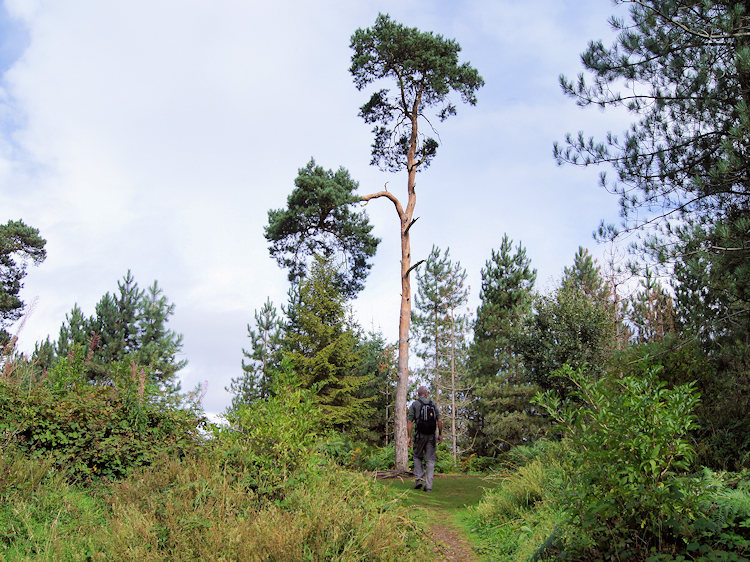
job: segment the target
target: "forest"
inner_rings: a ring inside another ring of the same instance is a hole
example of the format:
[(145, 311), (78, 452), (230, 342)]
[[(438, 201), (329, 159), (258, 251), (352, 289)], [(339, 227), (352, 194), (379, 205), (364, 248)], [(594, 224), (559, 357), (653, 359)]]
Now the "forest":
[[(474, 505), (461, 509), (454, 522), (479, 560), (750, 560), (750, 8), (738, 0), (623, 0), (628, 16), (609, 22), (617, 32), (615, 43), (589, 42), (578, 77), (560, 76), (560, 87), (571, 104), (630, 115), (631, 127), (598, 138), (572, 132), (554, 144), (552, 157), (559, 165), (599, 168), (602, 188), (620, 203), (620, 223), (598, 225), (596, 243), (622, 247), (625, 257), (600, 264), (583, 240), (553, 288), (541, 289), (524, 241), (502, 233), (482, 268), (478, 308), (471, 310), (466, 270), (451, 249), (434, 245), (425, 259), (412, 259), (411, 236), (419, 236), (416, 181), (442, 148), (439, 125), (462, 111), (481, 113), (482, 72), (461, 59), (459, 42), (380, 14), (372, 25), (352, 32), (349, 74), (364, 100), (358, 116), (372, 129), (371, 165), (395, 175), (403, 185), (363, 194), (347, 168), (326, 169), (313, 158), (301, 164), (283, 208), (269, 209), (263, 231), (270, 255), (289, 276), (286, 302), (268, 299), (249, 316), (242, 362), (226, 390), (233, 396), (220, 424), (209, 420), (201, 404), (205, 389), (181, 387), (183, 337), (169, 325), (176, 308), (157, 281), (142, 287), (130, 270), (88, 312), (75, 304), (58, 329), (26, 355), (16, 347), (30, 306), (21, 299), (27, 270), (48, 258), (44, 233), (18, 218), (0, 226), (0, 558), (12, 560), (412, 560), (425, 554), (429, 520), (404, 499), (415, 491), (398, 492), (373, 476), (411, 477), (406, 412), (419, 384), (427, 386), (444, 422), (436, 473), (479, 476), (492, 482)], [(400, 246), (398, 340), (362, 326), (352, 305), (365, 286), (380, 242), (378, 228), (395, 228), (398, 220)], [(393, 225), (373, 225), (366, 211), (378, 204), (394, 209)]]

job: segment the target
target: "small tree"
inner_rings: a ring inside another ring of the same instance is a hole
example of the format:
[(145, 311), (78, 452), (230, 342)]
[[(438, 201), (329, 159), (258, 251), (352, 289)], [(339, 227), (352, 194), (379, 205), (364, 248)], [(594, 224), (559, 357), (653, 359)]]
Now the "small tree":
[(169, 392), (178, 392), (179, 386), (176, 376), (178, 371), (185, 367), (187, 360), (177, 358), (182, 349), (182, 336), (169, 329), (167, 324), (175, 309), (175, 305), (169, 301), (156, 281), (145, 291), (139, 288), (129, 270), (118, 286), (119, 295), (105, 294), (96, 305), (94, 316), (87, 318), (76, 303), (61, 326), (55, 347), (57, 358), (66, 358), (77, 345), (89, 348), (88, 375), (92, 378), (107, 378), (109, 372), (108, 365), (113, 362), (134, 362), (148, 370), (151, 381), (160, 385)]
[(282, 324), (275, 307), (269, 297), (260, 310), (254, 310), (255, 330), (248, 323), (247, 328), (248, 337), (251, 341), (251, 351), (242, 350), (244, 358), (242, 362), (243, 374), (239, 377), (233, 378), (227, 390), (233, 393), (232, 404), (232, 409), (237, 409), (240, 405), (252, 403), (257, 400), (267, 398), (270, 394), (272, 372), (280, 367), (283, 336)]
[(357, 372), (360, 356), (357, 349), (357, 339), (347, 319), (346, 301), (337, 281), (339, 277), (329, 258), (315, 257), (308, 276), (299, 284), (299, 301), (290, 305), (295, 308), (296, 330), (287, 330), (284, 353), (291, 360), (303, 386), (313, 391), (320, 406), (323, 425), (340, 430), (349, 430), (352, 422), (358, 419), (360, 409), (369, 405), (371, 397), (361, 397), (359, 390), (373, 375), (363, 375)]
[(502, 448), (518, 444), (540, 434), (541, 418), (533, 413), (530, 401), (536, 390), (528, 381), (527, 373), (517, 346), (525, 322), (531, 313), (536, 270), (532, 268), (524, 247), (519, 243), (514, 250), (512, 241), (505, 233), (498, 250), (494, 250), (481, 272), (482, 282), (472, 345), (470, 349), (470, 364), (476, 408), (473, 432), (476, 439), (475, 448), (480, 454), (493, 455)]
[[(417, 353), (424, 363), (423, 374), (426, 379), (431, 381), (437, 402), (449, 412), (451, 440), (455, 459), (457, 456), (457, 411), (462, 401), (458, 394), (465, 394), (462, 373), (458, 370), (465, 365), (466, 343), (468, 327), (468, 316), (465, 309), (468, 298), (468, 289), (465, 285), (466, 273), (459, 262), (453, 263), (450, 258), (448, 248), (442, 253), (434, 245), (421, 272), (417, 272), (417, 293), (415, 297), (415, 308), (412, 312), (412, 328), (418, 342)], [(443, 400), (447, 393), (448, 401)]]

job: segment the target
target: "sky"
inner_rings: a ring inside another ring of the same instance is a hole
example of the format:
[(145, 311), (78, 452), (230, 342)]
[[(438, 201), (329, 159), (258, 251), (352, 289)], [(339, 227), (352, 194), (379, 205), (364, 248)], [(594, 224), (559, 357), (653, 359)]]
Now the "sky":
[[(525, 247), (542, 291), (552, 290), (581, 244), (604, 262), (609, 249), (591, 238), (600, 221), (617, 222), (619, 202), (598, 185), (598, 169), (556, 165), (552, 145), (579, 130), (595, 135), (627, 128), (627, 116), (580, 108), (560, 92), (559, 74), (574, 78), (581, 70), (580, 56), (590, 40), (612, 41), (608, 17), (623, 11), (608, 0), (382, 0), (378, 1), (298, 0), (131, 0), (122, 3), (97, 0), (5, 0), (0, 8), (0, 223), (20, 219), (38, 229), (47, 242), (47, 260), (29, 268), (20, 297), (32, 308), (19, 334), (19, 348), (27, 353), (49, 335), (53, 339), (75, 303), (92, 316), (96, 302), (130, 270), (142, 288), (156, 280), (176, 308), (169, 327), (184, 337), (182, 389), (205, 384), (204, 409), (212, 415), (222, 412), (232, 400), (225, 387), (241, 373), (242, 348), (250, 349), (246, 326), (268, 297), (278, 306), (286, 302), (287, 276), (269, 256), (263, 233), (269, 209), (283, 207), (298, 171), (312, 158), (327, 169), (347, 168), (364, 194), (387, 188), (399, 197), (405, 197), (406, 174), (390, 174), (370, 166), (371, 129), (357, 115), (370, 94), (356, 90), (349, 73), (351, 33), (372, 25), (381, 11), (403, 24), (458, 40), (462, 61), (469, 61), (486, 80), (475, 106), (458, 105), (458, 115), (437, 126), (440, 144), (434, 163), (417, 177), (417, 222), (411, 231), (413, 262), (426, 257), (434, 243), (466, 268), (472, 309), (478, 305), (481, 269), (505, 234)], [(400, 298), (398, 221), (392, 204), (380, 198), (365, 207), (381, 243), (366, 286), (352, 306), (360, 324), (396, 341)]]

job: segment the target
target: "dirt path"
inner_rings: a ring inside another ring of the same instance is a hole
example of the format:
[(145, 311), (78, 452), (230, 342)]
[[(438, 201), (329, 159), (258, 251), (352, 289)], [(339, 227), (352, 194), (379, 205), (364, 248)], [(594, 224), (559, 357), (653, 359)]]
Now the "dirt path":
[(450, 521), (447, 514), (445, 512), (435, 515), (444, 520), (440, 522), (435, 522), (430, 525), (429, 532), (433, 541), (437, 546), (437, 555), (448, 561), (475, 562), (479, 560), (473, 549), (471, 544), (467, 539), (463, 530)]
[(450, 561), (477, 562), (481, 559), (475, 552), (464, 530), (459, 524), (457, 516), (469, 506), (477, 504), (486, 488), (494, 487), (494, 482), (477, 476), (453, 475), (436, 475), (433, 491), (428, 493), (413, 489), (413, 480), (395, 479), (384, 483), (405, 492), (403, 504), (424, 507), (430, 538), (436, 546), (438, 559)]

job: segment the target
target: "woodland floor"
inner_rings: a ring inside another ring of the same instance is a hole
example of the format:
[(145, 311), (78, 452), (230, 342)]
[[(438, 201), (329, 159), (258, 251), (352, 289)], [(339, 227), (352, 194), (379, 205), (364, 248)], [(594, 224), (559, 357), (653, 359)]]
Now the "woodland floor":
[(476, 562), (482, 560), (481, 555), (476, 552), (461, 521), (461, 516), (469, 506), (476, 505), (480, 500), (485, 489), (496, 487), (497, 481), (479, 476), (455, 475), (436, 475), (432, 492), (427, 493), (413, 489), (414, 480), (407, 478), (394, 478), (381, 481), (386, 485), (403, 492), (402, 501), (404, 505), (420, 508), (420, 513), (429, 528), (429, 537), (425, 537), (425, 543), (431, 542), (436, 546), (438, 560)]

